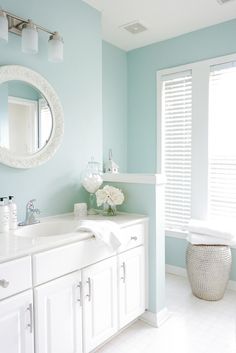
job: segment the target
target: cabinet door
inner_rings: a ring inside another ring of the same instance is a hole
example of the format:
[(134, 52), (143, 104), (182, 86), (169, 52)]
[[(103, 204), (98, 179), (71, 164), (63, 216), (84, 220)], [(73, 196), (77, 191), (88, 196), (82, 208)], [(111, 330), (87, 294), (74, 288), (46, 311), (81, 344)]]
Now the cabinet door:
[(83, 270), (82, 274), (84, 293), (84, 309), (83, 313), (84, 333), (84, 345), (86, 353), (93, 349), (117, 332), (117, 257), (112, 257), (112, 258), (102, 261)]
[(8, 299), (2, 300), (0, 303), (0, 346), (1, 344), (0, 352), (9, 353), (34, 353), (33, 330), (33, 300), (32, 291), (27, 291), (27, 292), (14, 296)]
[(130, 250), (118, 256), (119, 280), (119, 328), (123, 327), (133, 320), (140, 316), (145, 310), (145, 270), (144, 251), (144, 247), (140, 246), (132, 250)]
[(36, 353), (82, 353), (82, 322), (81, 289), (81, 272), (77, 272), (40, 286), (35, 289), (35, 302), (36, 332), (35, 336), (36, 343)]

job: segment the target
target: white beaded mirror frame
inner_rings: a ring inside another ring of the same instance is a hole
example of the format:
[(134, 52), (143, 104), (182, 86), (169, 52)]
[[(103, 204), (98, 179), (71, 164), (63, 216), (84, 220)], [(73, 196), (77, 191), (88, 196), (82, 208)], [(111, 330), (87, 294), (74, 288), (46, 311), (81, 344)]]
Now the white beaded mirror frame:
[(38, 90), (45, 98), (50, 108), (52, 117), (52, 129), (50, 137), (45, 146), (40, 150), (33, 154), (20, 156), (10, 151), (8, 148), (0, 147), (0, 163), (16, 168), (32, 168), (40, 165), (51, 159), (56, 152), (62, 141), (64, 130), (64, 121), (62, 105), (55, 91), (48, 81), (38, 73), (26, 67), (15, 65), (8, 65), (4, 66), (0, 66), (0, 84), (15, 80), (24, 82), (29, 84)]

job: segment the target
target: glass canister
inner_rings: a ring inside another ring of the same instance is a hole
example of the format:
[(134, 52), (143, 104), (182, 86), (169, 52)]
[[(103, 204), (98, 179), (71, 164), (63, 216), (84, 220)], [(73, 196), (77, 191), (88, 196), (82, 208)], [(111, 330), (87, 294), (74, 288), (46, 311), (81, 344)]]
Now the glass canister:
[(82, 184), (85, 189), (89, 192), (89, 201), (88, 214), (91, 215), (97, 214), (97, 211), (95, 210), (96, 206), (96, 199), (95, 194), (96, 192), (102, 184), (103, 182), (101, 169), (100, 171), (100, 163), (93, 160), (95, 159), (91, 158), (91, 161), (89, 161), (84, 172), (82, 174)]

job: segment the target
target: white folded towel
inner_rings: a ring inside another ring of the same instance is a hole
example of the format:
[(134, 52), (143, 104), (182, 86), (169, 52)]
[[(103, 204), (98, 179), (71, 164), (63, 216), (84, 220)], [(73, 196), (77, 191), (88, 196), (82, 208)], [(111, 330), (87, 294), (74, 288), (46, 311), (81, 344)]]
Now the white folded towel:
[(95, 237), (97, 239), (105, 244), (111, 249), (115, 251), (120, 247), (121, 243), (119, 239), (120, 232), (120, 228), (115, 222), (109, 221), (101, 221), (83, 220), (85, 221), (80, 221), (78, 226), (77, 231), (91, 232)]
[(235, 241), (231, 241), (224, 239), (211, 236), (204, 235), (195, 233), (189, 233), (187, 237), (187, 239), (191, 244), (196, 245), (227, 245), (231, 246), (236, 244), (236, 239)]
[(203, 221), (199, 220), (191, 219), (189, 223), (188, 228), (189, 232), (194, 233), (210, 236), (217, 238), (224, 239), (230, 241), (234, 240), (236, 237), (236, 223), (234, 222), (230, 222), (222, 221)]

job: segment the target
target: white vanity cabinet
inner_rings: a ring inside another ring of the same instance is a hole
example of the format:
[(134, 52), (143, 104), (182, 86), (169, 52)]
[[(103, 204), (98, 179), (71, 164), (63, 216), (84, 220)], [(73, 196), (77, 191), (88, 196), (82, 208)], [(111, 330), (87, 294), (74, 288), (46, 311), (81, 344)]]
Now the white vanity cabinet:
[(0, 264), (0, 299), (3, 299), (31, 288), (32, 286), (31, 260), (31, 256), (27, 256), (19, 259), (3, 263)]
[(145, 256), (147, 247), (148, 219), (143, 217), (121, 215), (117, 222), (122, 226), (119, 238), (121, 245), (117, 251), (112, 250), (89, 234), (87, 238), (79, 241), (79, 234), (74, 235), (78, 238), (67, 242), (44, 248), (40, 247), (29, 255), (10, 261), (0, 262), (0, 353), (88, 353), (94, 350), (113, 336), (123, 328), (144, 313), (145, 309), (146, 277), (146, 263)]
[(78, 271), (47, 283), (35, 288), (35, 339), (36, 353), (82, 353), (82, 316), (81, 271)]
[(127, 324), (144, 313), (145, 309), (145, 261), (144, 246), (140, 246), (131, 250), (130, 250), (123, 253), (118, 256), (119, 282), (118, 290), (119, 306), (119, 329), (123, 328)]
[(117, 257), (112, 257), (102, 261), (87, 268), (82, 271), (82, 281), (84, 290), (83, 313), (84, 341), (84, 351), (85, 353), (89, 352), (105, 341), (118, 331), (117, 319)]
[(22, 258), (0, 264), (0, 300), (0, 326), (0, 352), (7, 353), (13, 353), (17, 352), (32, 353), (34, 352), (34, 344), (33, 333), (34, 329), (33, 314), (33, 297), (32, 290), (28, 289), (32, 287), (31, 260), (30, 255)]
[(3, 300), (0, 303), (0, 346), (1, 344), (0, 352), (5, 353), (16, 353), (20, 352), (25, 353), (34, 353), (33, 326), (33, 297), (32, 292), (33, 291), (29, 290), (25, 292)]

